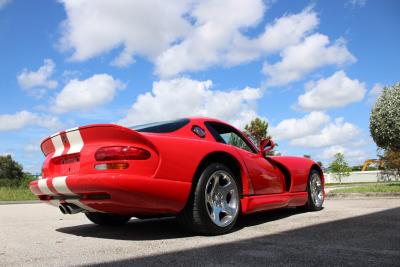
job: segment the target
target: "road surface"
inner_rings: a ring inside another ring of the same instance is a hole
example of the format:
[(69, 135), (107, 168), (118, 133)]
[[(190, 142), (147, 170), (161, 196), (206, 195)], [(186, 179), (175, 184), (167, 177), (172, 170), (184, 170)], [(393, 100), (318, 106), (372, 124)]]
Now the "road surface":
[(400, 198), (387, 199), (347, 199), (327, 200), (323, 211), (310, 213), (298, 213), (293, 209), (289, 209), (248, 216), (240, 221), (234, 232), (223, 236), (214, 237), (194, 236), (182, 230), (174, 219), (139, 220), (133, 219), (125, 226), (117, 228), (109, 228), (97, 226), (90, 223), (83, 214), (63, 215), (55, 208), (44, 204), (24, 204), (0, 205), (0, 266), (64, 266), (79, 265), (122, 266), (171, 265), (175, 266), (252, 265), (282, 265), (319, 266), (345, 265), (368, 266), (400, 266)]

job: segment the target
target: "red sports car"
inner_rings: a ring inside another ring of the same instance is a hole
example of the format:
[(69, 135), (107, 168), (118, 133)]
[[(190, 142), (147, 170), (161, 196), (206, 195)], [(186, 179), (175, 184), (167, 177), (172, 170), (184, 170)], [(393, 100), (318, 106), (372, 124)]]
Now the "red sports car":
[(116, 225), (125, 223), (132, 217), (144, 218), (176, 215), (179, 221), (195, 232), (208, 235), (223, 234), (232, 229), (239, 215), (285, 207), (300, 207), (312, 211), (321, 210), (325, 196), (323, 172), (315, 162), (307, 158), (279, 156), (266, 156), (266, 152), (274, 148), (273, 140), (263, 140), (258, 148), (240, 131), (228, 124), (218, 120), (206, 118), (184, 118), (176, 120), (142, 125), (129, 128), (110, 124), (96, 124), (71, 129), (57, 133), (45, 139), (41, 145), (45, 158), (42, 171), (43, 179), (31, 182), (30, 189), (40, 200), (58, 207), (64, 215), (84, 212), (90, 221), (102, 225)]

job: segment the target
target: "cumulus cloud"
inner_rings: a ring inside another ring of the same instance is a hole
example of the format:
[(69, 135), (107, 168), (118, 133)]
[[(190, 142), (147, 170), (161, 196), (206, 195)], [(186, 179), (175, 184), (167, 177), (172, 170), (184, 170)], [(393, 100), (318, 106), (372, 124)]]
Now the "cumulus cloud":
[(195, 6), (191, 14), (196, 20), (192, 33), (185, 38), (182, 42), (171, 47), (165, 51), (158, 57), (156, 62), (157, 68), (157, 73), (163, 76), (172, 76), (185, 71), (191, 71), (202, 70), (212, 65), (223, 62), (223, 55), (230, 49), (233, 39), (247, 39), (239, 34), (239, 29), (256, 25), (262, 17), (265, 8), (262, 1), (258, 0), (243, 1), (237, 0), (225, 1), (212, 0), (208, 1), (199, 1)]
[(355, 125), (348, 122), (345, 122), (343, 118), (336, 118), (335, 121), (330, 123), (325, 126), (317, 133), (297, 138), (291, 140), (290, 144), (296, 146), (315, 148), (323, 147), (340, 144), (344, 144), (350, 141), (359, 136), (361, 132), (359, 128)]
[(301, 43), (299, 43), (288, 47), (283, 50), (281, 54), (282, 59), (278, 62), (273, 64), (265, 63), (263, 67), (263, 73), (268, 76), (267, 84), (271, 86), (285, 85), (291, 82), (299, 80), (306, 75), (318, 68), (329, 65), (335, 65), (339, 66), (348, 63), (352, 63), (356, 61), (356, 58), (348, 51), (344, 41), (340, 39), (331, 44), (328, 37), (325, 35), (316, 33), (306, 37)]
[(324, 78), (317, 81), (310, 81), (305, 86), (306, 92), (298, 97), (298, 106), (304, 110), (321, 110), (338, 107), (342, 107), (355, 102), (361, 101), (364, 97), (366, 90), (365, 84), (355, 79), (353, 80), (347, 77), (345, 71), (338, 71), (331, 76), (325, 79)]
[(341, 145), (334, 145), (329, 147), (328, 147), (321, 151), (322, 152), (317, 155), (317, 158), (327, 161), (331, 162), (334, 158), (335, 153), (341, 153), (345, 155), (346, 159), (350, 161), (351, 162), (361, 162), (368, 158), (368, 153), (361, 149), (347, 148)]
[(153, 83), (152, 91), (139, 95), (125, 117), (118, 122), (121, 124), (129, 126), (144, 123), (171, 119), (190, 116), (206, 116), (221, 119), (229, 122), (238, 127), (242, 127), (252, 119), (257, 116), (256, 109), (256, 100), (262, 97), (261, 89), (247, 87), (243, 89), (237, 90), (224, 91), (212, 90), (213, 83), (209, 80), (203, 81), (194, 80), (187, 78), (178, 78), (170, 80), (163, 80)]
[(278, 140), (289, 140), (289, 144), (293, 146), (297, 146), (309, 148), (321, 148), (336, 145), (344, 145), (349, 143), (356, 144), (356, 138), (361, 134), (361, 130), (355, 125), (344, 121), (344, 119), (340, 117), (333, 120), (325, 112), (319, 111), (314, 111), (301, 118), (297, 118), (285, 119), (276, 125), (271, 127), (271, 135)]
[(166, 1), (160, 0), (138, 1), (132, 1), (118, 0), (110, 1), (106, 0), (90, 1), (62, 0), (66, 12), (67, 18), (63, 23), (60, 45), (61, 49), (73, 49), (72, 59), (78, 61), (85, 60), (117, 48), (122, 48), (122, 52), (112, 63), (119, 66), (125, 66), (133, 62), (133, 58), (134, 54), (141, 54), (151, 59), (155, 57), (170, 45), (188, 33), (191, 28), (190, 22), (183, 17), (189, 9), (190, 0)]
[(51, 77), (53, 75), (55, 68), (55, 63), (50, 59), (45, 59), (43, 65), (39, 69), (35, 71), (31, 71), (25, 68), (21, 73), (17, 75), (17, 81), (21, 88), (28, 90), (33, 89), (39, 89), (35, 91), (37, 92), (32, 91), (33, 94), (39, 95), (43, 94), (43, 89), (52, 89), (56, 88), (58, 84), (56, 80), (52, 80)]
[(60, 129), (63, 125), (59, 122), (58, 118), (46, 115), (41, 115), (24, 110), (13, 114), (0, 114), (0, 131), (11, 131), (20, 129), (30, 125), (34, 125), (46, 128), (52, 130), (56, 130)]
[(68, 17), (63, 23), (60, 47), (73, 52), (71, 59), (79, 61), (88, 59), (116, 49), (121, 49), (120, 54), (112, 61), (113, 65), (126, 66), (134, 62), (134, 56), (144, 56), (155, 64), (155, 72), (162, 77), (170, 77), (189, 71), (199, 71), (215, 65), (230, 66), (258, 59), (264, 56), (279, 52), (289, 46), (296, 45), (316, 29), (319, 23), (318, 15), (311, 8), (307, 8), (296, 14), (286, 14), (265, 26), (263, 31), (257, 36), (246, 36), (246, 30), (259, 25), (262, 21), (268, 7), (263, 0), (231, 0), (222, 2), (218, 0), (192, 0), (170, 1), (152, 0), (145, 3), (121, 0), (111, 1), (100, 0), (95, 2), (84, 0), (79, 1), (69, 0), (62, 0)]
[(117, 90), (125, 88), (124, 84), (118, 80), (116, 80), (111, 76), (107, 74), (97, 74), (85, 80), (80, 80), (76, 79), (70, 80), (56, 97), (54, 101), (53, 111), (57, 113), (63, 113), (75, 110), (90, 110), (96, 107), (111, 101), (114, 97)]
[[(230, 1), (223, 4), (219, 1), (204, 1), (199, 4), (192, 14), (196, 18), (196, 22), (193, 34), (189, 36), (182, 42), (173, 46), (161, 54), (156, 60), (157, 72), (162, 76), (171, 76), (186, 71), (193, 71), (202, 70), (212, 65), (222, 65), (231, 66), (257, 59), (264, 55), (277, 52), (290, 45), (298, 43), (307, 33), (311, 31), (317, 26), (319, 21), (315, 12), (308, 8), (297, 14), (285, 15), (265, 27), (264, 31), (260, 35), (253, 39), (246, 36), (242, 33), (242, 29), (257, 25), (262, 17), (266, 8), (261, 1)], [(239, 14), (241, 16), (225, 16), (226, 13)], [(209, 15), (209, 10), (213, 10), (213, 14)], [(242, 10), (243, 12), (237, 13), (236, 10)]]
[(299, 119), (292, 118), (290, 119), (286, 119), (282, 121), (276, 126), (271, 128), (271, 134), (278, 140), (293, 139), (313, 134), (319, 131), (323, 125), (330, 121), (330, 117), (326, 114), (324, 112), (314, 111)]

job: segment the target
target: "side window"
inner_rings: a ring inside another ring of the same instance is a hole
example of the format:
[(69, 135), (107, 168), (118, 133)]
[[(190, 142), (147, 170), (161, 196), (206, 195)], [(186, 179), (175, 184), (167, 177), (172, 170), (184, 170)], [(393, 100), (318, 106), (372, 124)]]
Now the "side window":
[(235, 133), (233, 132), (227, 132), (229, 133), (224, 133), (219, 135), (224, 139), (225, 143), (232, 145), (245, 150), (249, 152), (253, 152), (251, 148), (247, 145), (243, 139)]

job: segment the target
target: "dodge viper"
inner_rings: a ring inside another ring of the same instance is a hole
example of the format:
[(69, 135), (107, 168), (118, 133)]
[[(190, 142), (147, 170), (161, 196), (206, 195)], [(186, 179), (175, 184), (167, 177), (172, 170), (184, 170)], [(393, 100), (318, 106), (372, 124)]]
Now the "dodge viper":
[(130, 128), (112, 124), (97, 124), (79, 127), (59, 132), (45, 139), (40, 146), (45, 156), (42, 171), (43, 178), (30, 183), (30, 190), (42, 201), (58, 207), (63, 214), (72, 214), (83, 212), (92, 223), (103, 225), (119, 225), (127, 222), (132, 217), (143, 218), (169, 216), (176, 216), (182, 224), (195, 232), (207, 235), (223, 234), (231, 230), (240, 215), (286, 207), (298, 207), (305, 210), (316, 211), (321, 209), (325, 198), (323, 173), (318, 164), (307, 158), (287, 156), (266, 156), (267, 152), (274, 148), (274, 141), (267, 139), (256, 145), (244, 134), (233, 126), (218, 120), (207, 118), (185, 118), (136, 126)]

